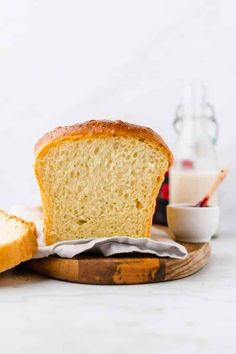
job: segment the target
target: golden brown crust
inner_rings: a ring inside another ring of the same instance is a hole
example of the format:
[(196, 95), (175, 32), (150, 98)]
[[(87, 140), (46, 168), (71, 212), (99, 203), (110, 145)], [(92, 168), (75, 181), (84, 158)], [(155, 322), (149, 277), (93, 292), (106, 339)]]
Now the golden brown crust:
[(38, 245), (37, 247), (37, 242), (36, 229), (34, 224), (30, 222), (27, 222), (15, 216), (10, 215), (5, 212), (0, 210), (0, 213), (4, 214), (8, 219), (14, 219), (19, 222), (23, 223), (26, 227), (26, 232), (19, 237), (15, 240), (11, 241), (11, 242), (0, 245), (0, 272), (10, 269), (22, 262), (31, 259), (37, 251)]
[(117, 136), (129, 136), (145, 141), (150, 144), (154, 146), (159, 148), (163, 148), (168, 158), (169, 164), (169, 168), (173, 163), (173, 156), (170, 150), (162, 138), (150, 128), (140, 126), (124, 122), (120, 120), (115, 121), (103, 120), (91, 120), (84, 123), (76, 124), (71, 126), (63, 127), (59, 127), (52, 131), (46, 134), (39, 140), (35, 146), (35, 151), (36, 155), (43, 154), (48, 150), (47, 147), (51, 146), (60, 141), (67, 140), (72, 140), (82, 138), (106, 137)]

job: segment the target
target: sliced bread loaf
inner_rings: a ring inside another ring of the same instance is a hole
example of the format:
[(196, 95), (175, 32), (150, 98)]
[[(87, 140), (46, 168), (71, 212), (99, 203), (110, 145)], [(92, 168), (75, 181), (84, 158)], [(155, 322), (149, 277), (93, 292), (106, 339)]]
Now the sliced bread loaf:
[(3, 211), (0, 211), (0, 273), (15, 266), (24, 261), (31, 259), (37, 250), (37, 245), (36, 230), (34, 224), (25, 221), (17, 217), (9, 215)]
[(124, 235), (134, 237), (150, 237), (150, 231), (157, 195), (165, 174), (172, 163), (172, 154), (160, 136), (155, 133), (150, 129), (118, 121), (89, 121), (82, 124), (78, 124), (70, 127), (58, 128), (44, 136), (36, 145), (35, 172), (41, 192), (44, 216), (44, 231), (46, 244), (52, 244), (59, 241), (70, 239)]

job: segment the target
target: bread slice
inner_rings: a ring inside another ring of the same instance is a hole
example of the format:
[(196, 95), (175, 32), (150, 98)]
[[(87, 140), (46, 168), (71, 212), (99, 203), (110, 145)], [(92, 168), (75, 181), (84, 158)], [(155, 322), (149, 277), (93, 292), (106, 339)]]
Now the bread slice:
[(10, 269), (22, 262), (31, 259), (37, 250), (37, 245), (36, 230), (34, 224), (25, 221), (17, 217), (9, 215), (3, 211), (0, 210), (0, 272)]
[(97, 121), (93, 120), (85, 123), (63, 128), (58, 128), (42, 137), (36, 145), (35, 172), (41, 192), (44, 216), (44, 227), (45, 241), (48, 245), (60, 241), (70, 239), (124, 235), (134, 237), (150, 237), (150, 231), (157, 195), (165, 174), (172, 163), (172, 154), (160, 136), (155, 133), (150, 129), (118, 121)]

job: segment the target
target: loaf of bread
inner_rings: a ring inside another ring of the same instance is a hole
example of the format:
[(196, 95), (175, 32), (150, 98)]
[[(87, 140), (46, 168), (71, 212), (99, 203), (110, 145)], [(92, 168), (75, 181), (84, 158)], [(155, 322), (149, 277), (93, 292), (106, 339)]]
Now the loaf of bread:
[(44, 228), (45, 242), (49, 245), (62, 240), (96, 237), (113, 236), (149, 237), (156, 199), (158, 193), (166, 172), (172, 163), (172, 154), (160, 136), (155, 133), (150, 129), (120, 121), (92, 121), (68, 127), (60, 127), (42, 137), (36, 145), (35, 150), (35, 172), (41, 193), (44, 217)]
[(17, 217), (9, 215), (3, 211), (0, 211), (0, 272), (10, 269), (22, 262), (31, 259), (37, 250), (37, 244), (36, 231), (35, 227), (33, 223), (27, 222)]

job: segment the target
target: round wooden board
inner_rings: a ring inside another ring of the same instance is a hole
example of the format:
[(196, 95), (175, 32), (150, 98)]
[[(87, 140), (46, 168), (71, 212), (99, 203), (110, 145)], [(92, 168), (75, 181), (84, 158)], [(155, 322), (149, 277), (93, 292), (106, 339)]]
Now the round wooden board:
[(185, 259), (181, 260), (166, 258), (158, 258), (154, 256), (146, 255), (137, 255), (125, 257), (124, 255), (115, 257), (107, 257), (109, 258), (94, 256), (81, 256), (71, 259), (66, 259), (52, 256), (42, 259), (27, 261), (27, 267), (39, 274), (45, 275), (51, 278), (72, 282), (92, 284), (135, 284), (152, 283), (177, 279), (185, 277), (195, 273), (205, 266), (208, 261), (210, 254), (210, 245), (206, 243), (197, 244), (183, 243), (189, 253)]

